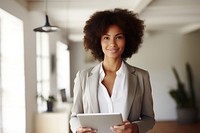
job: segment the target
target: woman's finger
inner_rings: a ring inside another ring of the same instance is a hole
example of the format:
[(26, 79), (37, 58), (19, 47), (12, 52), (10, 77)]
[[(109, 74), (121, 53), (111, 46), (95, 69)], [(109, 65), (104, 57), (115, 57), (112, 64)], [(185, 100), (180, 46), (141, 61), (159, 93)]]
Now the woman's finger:
[(79, 129), (78, 127), (77, 133), (96, 133), (97, 130), (90, 128), (84, 127), (80, 127)]

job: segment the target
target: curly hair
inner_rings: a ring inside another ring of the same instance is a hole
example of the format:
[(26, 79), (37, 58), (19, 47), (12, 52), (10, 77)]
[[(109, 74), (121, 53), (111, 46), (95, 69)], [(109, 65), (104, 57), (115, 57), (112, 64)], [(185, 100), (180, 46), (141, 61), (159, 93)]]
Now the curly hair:
[(112, 25), (116, 25), (120, 27), (120, 28), (123, 32), (125, 36), (126, 42), (124, 51), (122, 55), (121, 56), (122, 59), (126, 60), (126, 59), (131, 57), (133, 54), (137, 53), (138, 50), (141, 45), (143, 37), (144, 25), (144, 21), (139, 19), (137, 14), (133, 12), (126, 9), (114, 8), (116, 9), (111, 10), (99, 11), (95, 12), (86, 22), (86, 24), (83, 30), (84, 34), (84, 46), (86, 50), (90, 50), (95, 59), (102, 61), (104, 58), (104, 54), (101, 47), (101, 36), (107, 32), (108, 28)]

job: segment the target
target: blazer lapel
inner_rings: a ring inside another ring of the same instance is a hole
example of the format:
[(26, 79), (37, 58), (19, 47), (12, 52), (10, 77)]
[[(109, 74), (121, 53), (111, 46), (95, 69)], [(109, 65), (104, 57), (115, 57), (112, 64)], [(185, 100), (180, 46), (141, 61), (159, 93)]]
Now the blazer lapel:
[(137, 87), (137, 76), (135, 74), (135, 68), (127, 64), (126, 67), (127, 65), (128, 75), (128, 90), (127, 103), (127, 107), (126, 114), (128, 119), (128, 117), (129, 113), (133, 102), (134, 102), (134, 98), (137, 96), (135, 96)]
[(100, 112), (99, 108), (98, 99), (98, 95), (97, 91), (98, 93), (98, 89), (99, 73), (100, 68), (101, 64), (100, 66), (101, 62), (100, 64), (96, 66), (92, 69), (90, 74), (88, 78), (89, 86), (88, 85), (89, 89), (89, 94), (90, 92), (89, 96), (90, 95), (89, 97), (92, 99), (90, 99), (91, 105), (91, 111), (94, 113), (98, 113)]

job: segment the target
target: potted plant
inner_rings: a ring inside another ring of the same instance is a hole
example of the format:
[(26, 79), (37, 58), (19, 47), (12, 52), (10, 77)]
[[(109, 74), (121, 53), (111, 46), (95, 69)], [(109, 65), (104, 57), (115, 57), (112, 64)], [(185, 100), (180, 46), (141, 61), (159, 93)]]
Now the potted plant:
[(190, 67), (189, 63), (186, 63), (186, 68), (188, 83), (188, 90), (186, 90), (184, 85), (182, 81), (181, 81), (177, 71), (174, 66), (172, 69), (174, 74), (177, 82), (177, 88), (169, 91), (170, 96), (174, 99), (177, 105), (177, 121), (180, 123), (192, 123), (196, 122), (198, 117), (197, 118), (198, 112), (196, 104), (195, 91), (193, 83), (193, 79), (191, 67)]
[(47, 105), (47, 112), (51, 112), (55, 111), (53, 110), (54, 108), (54, 104), (57, 100), (53, 95), (49, 95), (48, 98), (46, 98), (42, 95), (38, 95), (37, 97), (40, 97), (42, 101), (45, 101)]

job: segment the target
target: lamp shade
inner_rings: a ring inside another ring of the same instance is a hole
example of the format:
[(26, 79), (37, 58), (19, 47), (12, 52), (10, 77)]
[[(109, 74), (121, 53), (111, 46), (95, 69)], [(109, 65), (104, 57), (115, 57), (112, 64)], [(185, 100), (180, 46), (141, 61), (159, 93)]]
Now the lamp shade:
[(45, 18), (46, 18), (45, 21), (46, 19), (45, 25), (34, 29), (35, 32), (54, 32), (60, 29), (56, 26), (52, 26), (50, 25), (48, 16), (46, 13)]

